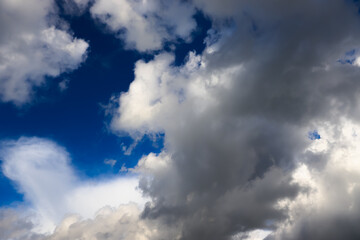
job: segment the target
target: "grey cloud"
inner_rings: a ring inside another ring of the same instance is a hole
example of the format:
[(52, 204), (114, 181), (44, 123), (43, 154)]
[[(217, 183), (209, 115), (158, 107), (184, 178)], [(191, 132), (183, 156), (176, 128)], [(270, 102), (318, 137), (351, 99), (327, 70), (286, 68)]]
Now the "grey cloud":
[(330, 240), (343, 239), (355, 240), (360, 238), (360, 232), (358, 229), (357, 224), (360, 220), (357, 214), (355, 215), (347, 213), (341, 216), (325, 216), (321, 218), (316, 217), (316, 216), (312, 219), (300, 221), (299, 225), (299, 229), (295, 229), (294, 232), (274, 237), (272, 235), (266, 238), (267, 240), (276, 239), (296, 240), (305, 239), (326, 239)]
[(41, 240), (40, 235), (32, 232), (34, 225), (27, 217), (20, 216), (19, 212), (12, 209), (0, 208), (0, 239), (17, 240)]
[[(320, 155), (326, 156), (326, 163), (321, 166), (317, 166), (314, 168), (311, 164), (303, 163), (294, 175), (298, 183), (309, 188), (305, 194), (300, 194), (296, 199), (288, 204), (288, 209), (289, 219), (280, 223), (275, 233), (269, 236), (269, 239), (302, 239), (306, 238), (319, 239), (358, 239), (360, 232), (355, 224), (359, 221), (360, 200), (359, 189), (360, 178), (358, 161), (359, 155), (358, 145), (359, 141), (357, 134), (359, 126), (357, 122), (346, 119), (335, 125), (325, 127), (321, 130), (328, 135), (314, 143), (313, 146), (308, 149), (308, 151)], [(308, 173), (309, 177), (305, 177)]]
[[(120, 97), (120, 107), (113, 121), (115, 128), (133, 133), (137, 131), (147, 134), (165, 132), (165, 147), (162, 154), (167, 155), (170, 159), (164, 170), (152, 172), (153, 178), (144, 177), (139, 186), (153, 199), (143, 214), (144, 218), (158, 219), (181, 228), (181, 239), (228, 239), (236, 233), (260, 228), (276, 229), (278, 223), (286, 220), (290, 213), (287, 208), (276, 207), (281, 200), (293, 199), (305, 189), (292, 181), (292, 175), (300, 161), (308, 162), (317, 154), (302, 155), (311, 143), (306, 133), (315, 126), (324, 124), (337, 125), (342, 117), (356, 120), (359, 89), (358, 79), (360, 68), (349, 64), (342, 64), (337, 61), (348, 51), (359, 47), (359, 34), (357, 8), (356, 4), (344, 1), (278, 1), (270, 3), (266, 1), (195, 1), (215, 22), (214, 26), (220, 34), (224, 27), (231, 29), (232, 35), (226, 37), (214, 52), (202, 54), (203, 66), (190, 70), (187, 65), (176, 69), (160, 57), (144, 65), (138, 64), (135, 72), (136, 77), (128, 92)], [(143, 76), (153, 67), (159, 71), (150, 72), (156, 80)], [(178, 102), (176, 92), (182, 92), (183, 100)], [(322, 163), (314, 169), (323, 169), (326, 163)]]
[[(284, 198), (293, 198), (300, 189), (295, 184), (291, 184), (291, 177), (285, 177), (287, 173), (277, 169), (269, 170), (274, 165), (283, 166), (286, 170), (294, 157), (294, 144), (288, 136), (285, 143), (284, 136), (280, 135), (283, 130), (279, 128), (270, 133), (264, 133), (264, 126), (258, 125), (235, 126), (230, 123), (226, 126), (222, 125), (220, 129), (212, 129), (204, 120), (195, 125), (192, 121), (193, 127), (189, 129), (188, 125), (178, 131), (176, 137), (170, 144), (176, 144), (177, 150), (172, 157), (174, 163), (168, 171), (156, 175), (150, 184), (139, 186), (154, 199), (155, 206), (151, 206), (145, 210), (144, 217), (159, 218), (164, 217), (166, 222), (172, 222), (183, 225), (183, 239), (224, 239), (239, 231), (247, 231), (255, 228), (273, 228), (268, 222), (279, 220), (285, 216), (286, 212), (273, 208), (278, 200)], [(188, 139), (191, 133), (192, 139)]]

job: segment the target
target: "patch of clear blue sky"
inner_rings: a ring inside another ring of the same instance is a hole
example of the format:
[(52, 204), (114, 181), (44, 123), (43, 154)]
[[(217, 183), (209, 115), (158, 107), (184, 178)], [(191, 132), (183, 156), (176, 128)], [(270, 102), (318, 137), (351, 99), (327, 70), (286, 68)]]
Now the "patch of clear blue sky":
[(308, 134), (308, 138), (311, 140), (316, 140), (321, 138), (321, 137), (317, 130), (312, 130), (314, 131), (310, 131)]
[(344, 57), (339, 59), (340, 60), (336, 61), (342, 64), (350, 64), (350, 65), (354, 64), (355, 60), (356, 60), (356, 56), (355, 55), (357, 51), (356, 49), (353, 49), (346, 52)]
[[(74, 168), (81, 174), (83, 178), (104, 177), (117, 174), (123, 163), (128, 167), (133, 167), (142, 155), (152, 152), (159, 152), (163, 145), (163, 135), (159, 135), (155, 143), (147, 137), (140, 141), (130, 156), (126, 156), (121, 149), (123, 144), (128, 146), (133, 142), (129, 136), (119, 137), (109, 132), (106, 128), (106, 118), (100, 104), (107, 104), (111, 96), (128, 90), (129, 85), (134, 78), (134, 63), (140, 59), (151, 60), (154, 54), (141, 54), (135, 51), (124, 50), (122, 41), (118, 39), (112, 34), (104, 31), (104, 26), (94, 21), (88, 12), (80, 16), (71, 16), (62, 14), (62, 16), (69, 24), (76, 37), (84, 39), (89, 42), (90, 46), (88, 57), (85, 63), (75, 71), (63, 74), (57, 78), (47, 81), (47, 85), (36, 92), (35, 101), (30, 105), (19, 109), (8, 103), (0, 103), (0, 140), (16, 139), (22, 136), (36, 136), (51, 139), (67, 149), (71, 156)], [(176, 59), (174, 65), (181, 65), (190, 50), (200, 53), (204, 50), (204, 39), (208, 30), (211, 26), (211, 22), (198, 12), (195, 16), (198, 27), (192, 34), (193, 40), (189, 43), (179, 40), (173, 43), (176, 47), (174, 51)], [(7, 205), (15, 201), (22, 201), (22, 195), (17, 193), (13, 184), (0, 172), (0, 206)], [(59, 91), (58, 84), (65, 79), (69, 80), (68, 88), (63, 92)], [(118, 162), (114, 167), (104, 164), (104, 159), (114, 159)], [(170, 42), (165, 45), (165, 50), (170, 51)]]

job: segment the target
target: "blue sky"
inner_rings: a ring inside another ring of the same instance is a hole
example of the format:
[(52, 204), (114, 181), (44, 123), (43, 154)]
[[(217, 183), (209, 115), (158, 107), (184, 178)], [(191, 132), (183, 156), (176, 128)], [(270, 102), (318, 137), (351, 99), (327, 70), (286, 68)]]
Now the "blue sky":
[(80, 239), (143, 240), (175, 239), (184, 240), (214, 240), (359, 239), (360, 179), (359, 99), (360, 53), (360, 18), (357, 1), (321, 0), (287, 1), (203, 0), (0, 0), (0, 240)]

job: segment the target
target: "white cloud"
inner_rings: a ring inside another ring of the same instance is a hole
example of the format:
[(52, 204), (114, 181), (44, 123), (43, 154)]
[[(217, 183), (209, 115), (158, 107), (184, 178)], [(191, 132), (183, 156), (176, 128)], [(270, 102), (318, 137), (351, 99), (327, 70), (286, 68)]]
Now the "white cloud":
[(217, 89), (227, 89), (231, 84), (231, 76), (240, 74), (242, 69), (241, 65), (227, 68), (222, 71), (210, 72), (206, 67), (206, 60), (190, 51), (186, 65), (179, 67), (170, 67), (174, 59), (173, 55), (167, 53), (156, 56), (154, 60), (147, 63), (140, 61), (136, 62), (135, 73), (135, 79), (131, 84), (128, 92), (122, 94), (119, 99), (119, 107), (114, 115), (111, 127), (116, 131), (126, 131), (133, 135), (135, 139), (139, 135), (155, 133), (165, 131), (177, 130), (171, 119), (175, 119), (179, 116), (187, 117), (190, 115), (198, 116), (205, 112), (207, 108), (217, 104), (217, 100), (215, 95)]
[(141, 211), (135, 204), (122, 205), (118, 208), (112, 208), (108, 207), (101, 209), (93, 220), (81, 221), (73, 216), (66, 218), (49, 238), (52, 240), (69, 239), (107, 239), (134, 240), (132, 239), (141, 240), (157, 239), (159, 232), (159, 227), (150, 221), (139, 218)]
[(267, 230), (257, 229), (252, 231), (251, 231), (247, 233), (243, 233), (237, 234), (233, 236), (232, 236), (231, 240), (262, 240), (266, 238), (271, 232), (272, 231)]
[(106, 159), (105, 158), (104, 163), (111, 166), (111, 167), (115, 167), (114, 166), (117, 162), (117, 160), (113, 159)]
[(61, 92), (65, 91), (68, 87), (70, 81), (69, 79), (66, 79), (62, 80), (61, 83), (60, 81), (58, 85), (60, 92)]
[(91, 0), (72, 0), (81, 8), (86, 8)]
[(55, 28), (51, 23), (51, 19), (56, 20), (53, 1), (35, 0), (26, 1), (26, 3), (18, 0), (6, 0), (0, 2), (0, 26), (2, 33), (0, 37), (0, 99), (5, 102), (11, 102), (17, 105), (22, 105), (31, 101), (34, 89), (45, 84), (45, 77), (55, 77), (66, 71), (74, 70), (85, 60), (88, 44), (83, 40), (75, 38), (64, 30)]
[(138, 182), (137, 178), (129, 176), (117, 177), (111, 179), (93, 180), (79, 180), (70, 164), (70, 160), (69, 155), (66, 150), (53, 142), (48, 140), (37, 138), (21, 138), (17, 141), (12, 141), (4, 142), (1, 151), (2, 166), (3, 172), (8, 178), (15, 182), (19, 191), (24, 194), (25, 198), (32, 206), (32, 210), (37, 216), (37, 222), (38, 231), (50, 231), (68, 214), (78, 214), (84, 218), (92, 218), (98, 210), (105, 206), (117, 207), (121, 204), (126, 204), (132, 202), (138, 204), (139, 210), (146, 201), (136, 189)]
[(136, 49), (140, 51), (145, 51), (161, 49), (165, 41), (170, 40), (174, 40), (178, 37), (186, 39), (195, 28), (195, 21), (192, 17), (195, 12), (194, 8), (186, 2), (174, 0), (170, 1), (163, 1), (159, 0), (153, 1), (115, 0), (96, 0), (90, 10), (94, 18), (95, 18), (106, 24), (109, 29), (117, 35), (124, 39), (127, 47)]

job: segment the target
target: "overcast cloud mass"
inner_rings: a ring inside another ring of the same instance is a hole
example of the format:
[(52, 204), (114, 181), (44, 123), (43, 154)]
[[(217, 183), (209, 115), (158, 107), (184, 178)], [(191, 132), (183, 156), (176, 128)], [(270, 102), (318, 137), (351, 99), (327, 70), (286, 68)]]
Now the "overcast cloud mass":
[[(359, 108), (360, 98), (360, 15), (357, 1), (328, 0), (278, 1), (217, 0), (169, 1), (102, 0), (86, 1), (66, 1), (68, 14), (88, 14), (103, 31), (114, 36), (127, 50), (150, 55), (134, 63), (134, 78), (127, 89), (110, 96), (106, 111), (110, 119), (107, 125), (114, 136), (131, 136), (135, 145), (143, 138), (156, 139), (163, 136), (164, 145), (160, 150), (143, 154), (134, 167), (122, 168), (118, 175), (107, 178), (83, 179), (71, 163), (70, 153), (56, 142), (45, 138), (29, 137), (3, 141), (0, 152), (3, 174), (15, 184), (17, 191), (24, 195), (25, 203), (18, 206), (5, 206), (0, 209), (0, 239), (93, 239), (156, 240), (167, 239), (190, 240), (211, 240), (264, 239), (268, 240), (333, 239), (360, 239), (360, 138)], [(5, 0), (0, 2), (0, 28), (3, 33), (0, 37), (0, 100), (20, 105), (31, 102), (36, 95), (35, 88), (44, 85), (46, 77), (53, 77), (80, 67), (92, 43), (72, 36), (71, 31), (57, 15), (56, 5), (51, 1), (32, 0), (34, 5)], [(200, 12), (212, 25), (203, 41), (206, 45), (203, 52), (189, 51), (183, 65), (175, 64), (176, 52), (168, 44), (191, 42), (199, 23), (194, 16)], [(113, 168), (118, 162), (114, 159), (106, 159), (104, 163)]]

